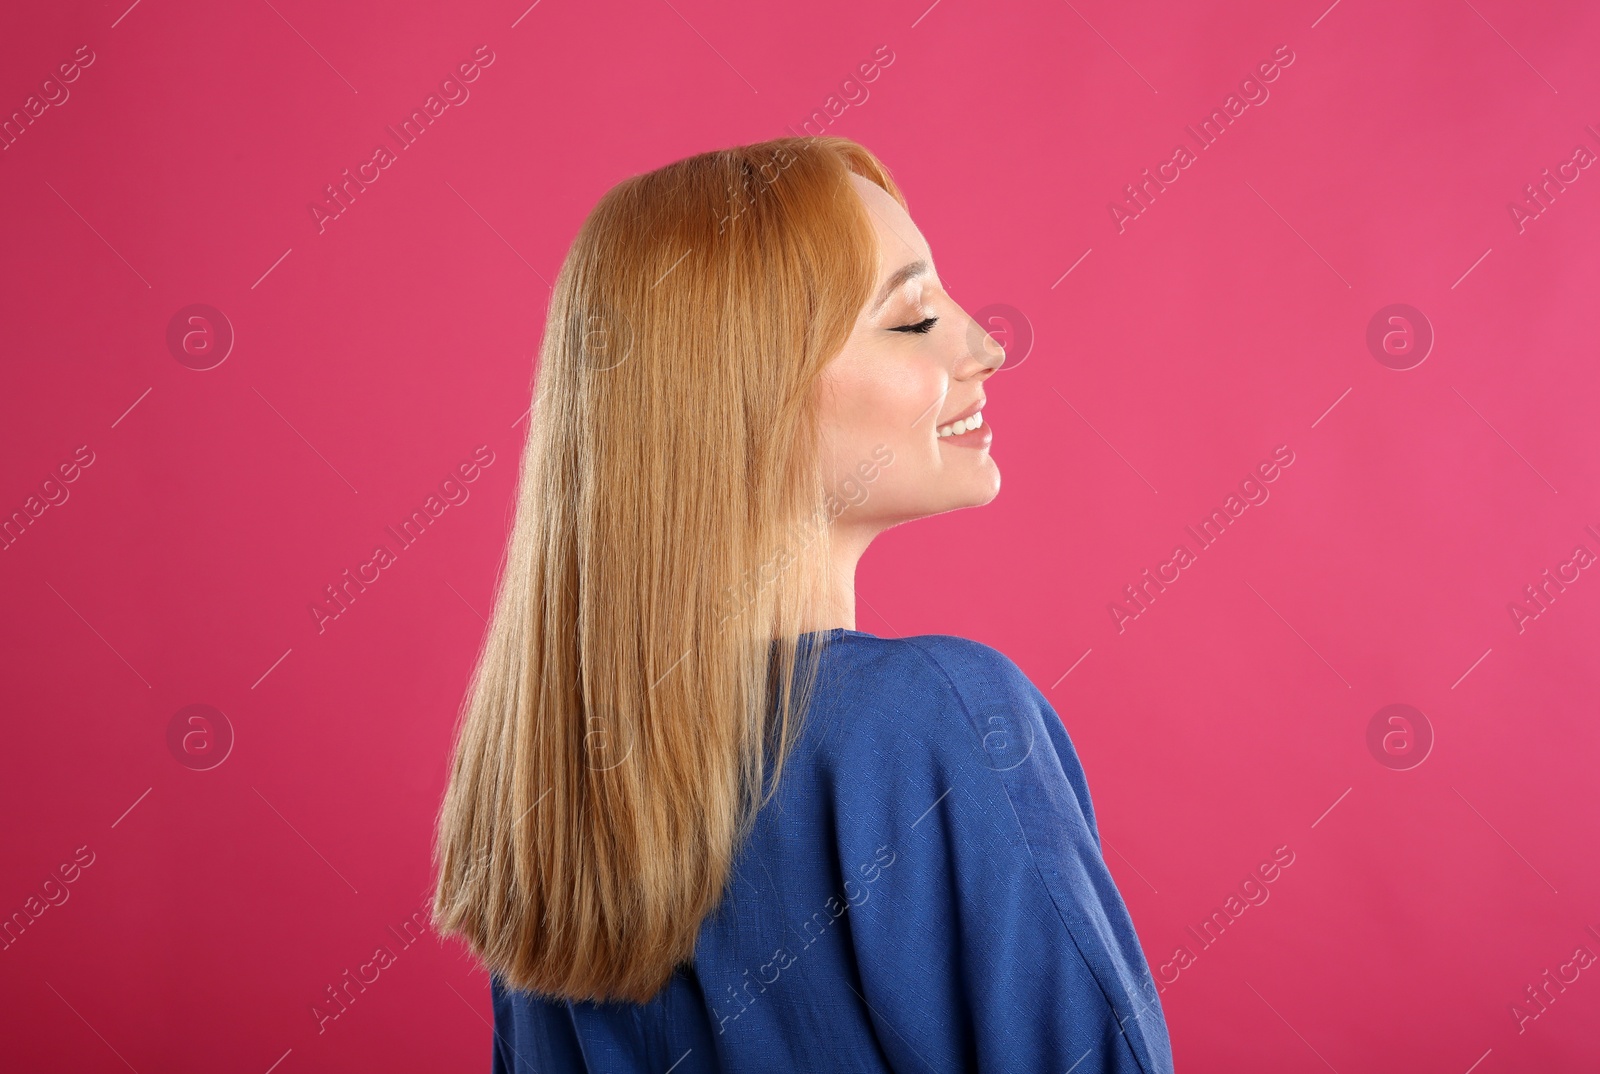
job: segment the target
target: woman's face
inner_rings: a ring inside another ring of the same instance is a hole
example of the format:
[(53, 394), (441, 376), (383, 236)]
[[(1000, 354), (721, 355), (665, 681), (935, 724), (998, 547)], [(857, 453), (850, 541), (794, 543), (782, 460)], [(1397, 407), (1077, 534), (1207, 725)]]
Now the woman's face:
[(877, 235), (879, 254), (876, 285), (840, 354), (825, 367), (818, 386), (825, 474), (829, 476), (835, 530), (852, 529), (867, 537), (898, 523), (955, 509), (986, 504), (999, 493), (1000, 473), (989, 452), (993, 433), (984, 410), (986, 381), (1005, 359), (1002, 347), (943, 290), (927, 243), (904, 209), (883, 188), (854, 174), (850, 179), (866, 206)]

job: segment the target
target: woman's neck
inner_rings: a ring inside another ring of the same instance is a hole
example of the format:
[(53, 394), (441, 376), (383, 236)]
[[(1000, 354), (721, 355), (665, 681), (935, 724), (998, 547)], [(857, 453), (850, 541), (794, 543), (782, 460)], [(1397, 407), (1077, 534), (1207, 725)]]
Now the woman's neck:
[(807, 631), (818, 631), (841, 628), (849, 630), (856, 630), (856, 609), (855, 578), (856, 568), (867, 547), (876, 535), (876, 531), (868, 532), (852, 526), (842, 526), (836, 522), (830, 532), (829, 549), (829, 584), (822, 598), (822, 606), (813, 610), (808, 617)]

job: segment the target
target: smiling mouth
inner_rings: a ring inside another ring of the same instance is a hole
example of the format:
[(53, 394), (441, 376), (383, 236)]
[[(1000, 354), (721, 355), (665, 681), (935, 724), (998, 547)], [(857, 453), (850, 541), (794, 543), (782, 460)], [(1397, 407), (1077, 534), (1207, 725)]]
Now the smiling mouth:
[(954, 436), (959, 436), (983, 426), (981, 408), (965, 418), (946, 425), (937, 427), (937, 436), (941, 439)]
[(936, 440), (939, 444), (968, 449), (987, 450), (993, 439), (992, 427), (982, 418), (981, 402), (972, 408), (970, 413), (950, 423), (936, 427)]

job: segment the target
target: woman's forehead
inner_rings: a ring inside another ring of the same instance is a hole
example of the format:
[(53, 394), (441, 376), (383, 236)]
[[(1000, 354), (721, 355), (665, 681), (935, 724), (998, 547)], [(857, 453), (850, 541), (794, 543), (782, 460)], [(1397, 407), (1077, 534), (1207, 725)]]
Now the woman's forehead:
[(867, 209), (879, 241), (879, 263), (878, 280), (884, 280), (909, 261), (924, 260), (933, 265), (931, 251), (925, 239), (900, 203), (871, 180), (852, 173), (851, 180)]

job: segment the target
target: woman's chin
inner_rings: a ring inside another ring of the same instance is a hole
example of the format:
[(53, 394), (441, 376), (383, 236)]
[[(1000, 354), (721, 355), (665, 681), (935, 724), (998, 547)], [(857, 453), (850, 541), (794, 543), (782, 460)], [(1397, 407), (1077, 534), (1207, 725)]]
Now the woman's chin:
[(942, 497), (942, 505), (928, 513), (933, 514), (984, 506), (993, 501), (998, 495), (1001, 483), (998, 468), (991, 467), (983, 479), (972, 481), (956, 495)]
[(978, 479), (973, 501), (967, 506), (980, 506), (988, 504), (996, 498), (1001, 488), (1001, 476), (999, 468), (992, 459), (986, 456), (983, 474)]

